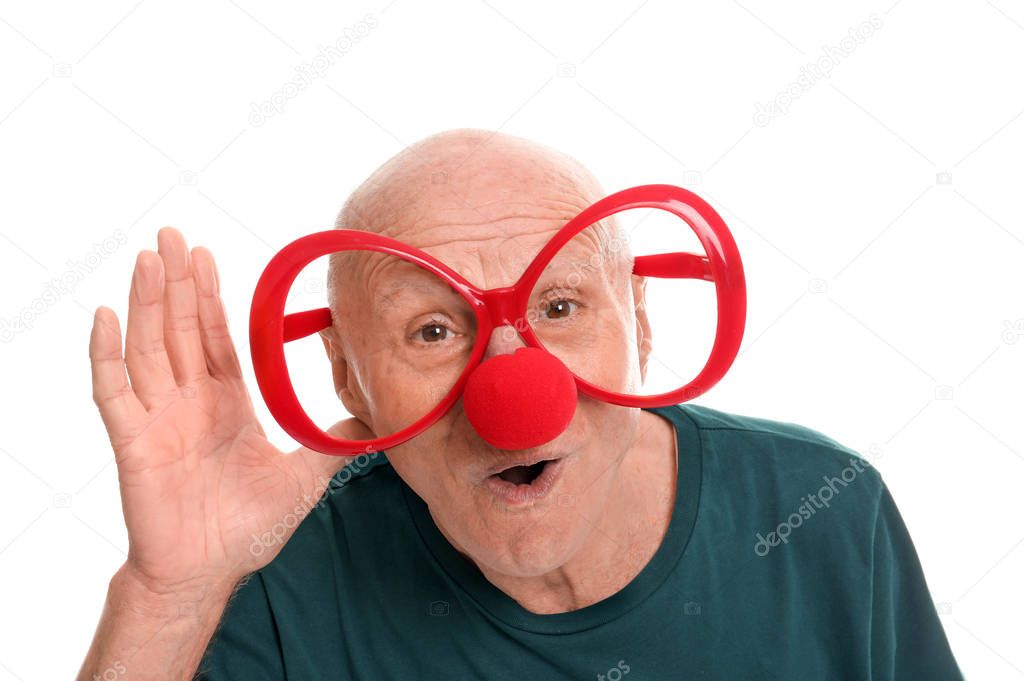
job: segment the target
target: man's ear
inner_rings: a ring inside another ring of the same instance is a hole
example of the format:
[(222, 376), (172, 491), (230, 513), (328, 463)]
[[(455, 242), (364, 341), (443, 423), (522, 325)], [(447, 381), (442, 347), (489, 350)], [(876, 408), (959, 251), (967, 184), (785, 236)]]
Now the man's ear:
[(642, 380), (646, 380), (646, 373), (648, 362), (652, 347), (652, 335), (646, 305), (646, 277), (631, 275), (634, 302), (637, 326), (636, 333), (637, 344)]
[(369, 411), (364, 397), (355, 382), (349, 365), (342, 350), (342, 346), (335, 327), (331, 326), (318, 332), (319, 333), (332, 368), (332, 374), (335, 392), (348, 412), (368, 425)]

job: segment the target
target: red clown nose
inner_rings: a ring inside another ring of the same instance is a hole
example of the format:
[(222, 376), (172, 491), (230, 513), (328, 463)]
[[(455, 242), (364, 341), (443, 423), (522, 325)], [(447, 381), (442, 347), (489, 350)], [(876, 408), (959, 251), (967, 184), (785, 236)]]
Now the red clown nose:
[(469, 422), (483, 439), (497, 448), (509, 450), (529, 449), (551, 441), (565, 430), (574, 415), (577, 403), (577, 392), (574, 377), (560, 360), (545, 350), (532, 347), (520, 347), (514, 353), (495, 356), (481, 363), (468, 378), (463, 395), (463, 407)]

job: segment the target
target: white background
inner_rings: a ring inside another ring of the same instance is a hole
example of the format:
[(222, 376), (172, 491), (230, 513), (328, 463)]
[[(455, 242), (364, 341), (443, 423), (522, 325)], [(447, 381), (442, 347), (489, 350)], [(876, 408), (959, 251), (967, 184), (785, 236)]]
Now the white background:
[[(76, 672), (92, 635), (108, 581), (127, 551), (111, 450), (92, 400), (87, 345), (93, 310), (102, 303), (115, 308), (124, 324), (130, 273), (138, 250), (156, 247), (155, 230), (170, 223), (217, 255), (230, 322), (254, 393), (246, 342), (249, 301), (256, 279), (273, 253), (297, 236), (329, 227), (345, 196), (377, 165), (416, 139), (452, 127), (483, 127), (529, 137), (573, 154), (596, 173), (608, 192), (650, 182), (683, 184), (706, 198), (726, 217), (744, 256), (750, 292), (748, 328), (741, 354), (725, 380), (696, 402), (724, 410), (806, 424), (871, 457), (891, 488), (910, 529), (954, 651), (969, 677), (992, 680), (1024, 678), (1024, 428), (1021, 424), (1024, 357), (1024, 169), (1024, 7), (1009, 0), (744, 3), (722, 2), (523, 3), (506, 1), (329, 3), (127, 1), (102, 3), (0, 3), (0, 324), (28, 314), (33, 328), (4, 334), (0, 350), (3, 420), (0, 444), (0, 681), (67, 678)], [(278, 114), (252, 124), (251, 105), (270, 99), (306, 64), (369, 14), (376, 24)], [(128, 239), (54, 302), (40, 303), (44, 290), (118, 230)], [(874, 14), (880, 27), (846, 54), (829, 51)], [(755, 111), (792, 87), (787, 113), (755, 121)], [(803, 67), (823, 59), (833, 62), (830, 77), (799, 83)], [(261, 419), (281, 447), (292, 447), (256, 397)]]

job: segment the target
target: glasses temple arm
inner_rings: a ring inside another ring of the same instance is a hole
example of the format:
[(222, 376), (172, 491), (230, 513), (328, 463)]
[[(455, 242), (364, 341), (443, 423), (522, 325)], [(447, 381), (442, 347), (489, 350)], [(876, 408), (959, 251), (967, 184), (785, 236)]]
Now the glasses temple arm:
[(288, 342), (311, 335), (332, 325), (332, 318), (330, 308), (324, 307), (285, 315), (283, 321), (283, 342)]
[(714, 281), (707, 257), (687, 252), (674, 252), (650, 255), (636, 256), (634, 260), (633, 274), (640, 276), (663, 278), (690, 278)]

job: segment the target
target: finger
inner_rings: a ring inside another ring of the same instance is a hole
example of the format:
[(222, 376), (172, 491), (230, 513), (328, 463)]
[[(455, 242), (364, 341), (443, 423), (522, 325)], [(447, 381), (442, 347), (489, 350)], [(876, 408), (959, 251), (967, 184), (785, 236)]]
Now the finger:
[(194, 247), (191, 252), (192, 271), (196, 282), (200, 332), (209, 373), (214, 376), (241, 379), (242, 375), (239, 360), (231, 338), (224, 306), (219, 294), (219, 282), (215, 262), (211, 252), (203, 247)]
[(145, 408), (150, 409), (178, 390), (164, 344), (163, 315), (163, 264), (158, 254), (150, 250), (143, 250), (138, 255), (130, 292), (125, 351), (125, 360), (133, 390)]
[(172, 227), (163, 227), (158, 232), (158, 251), (164, 263), (165, 276), (164, 299), (164, 340), (173, 372), (179, 386), (188, 384), (208, 374), (199, 328), (199, 321), (195, 283), (193, 278), (188, 249), (182, 234)]
[(92, 369), (93, 399), (98, 408), (112, 444), (116, 447), (138, 430), (138, 425), (146, 418), (146, 409), (138, 400), (129, 383), (122, 354), (121, 331), (116, 314), (109, 308), (102, 306), (96, 309), (89, 345), (89, 355)]

